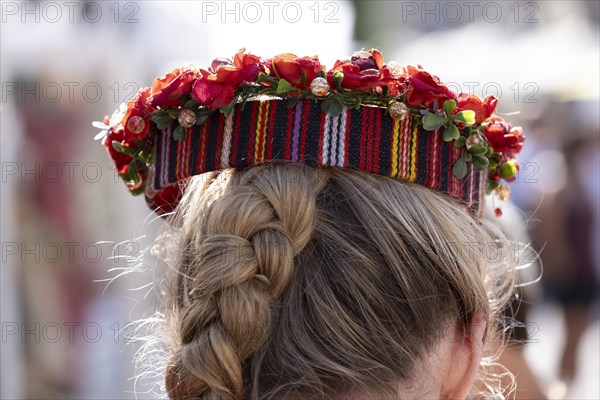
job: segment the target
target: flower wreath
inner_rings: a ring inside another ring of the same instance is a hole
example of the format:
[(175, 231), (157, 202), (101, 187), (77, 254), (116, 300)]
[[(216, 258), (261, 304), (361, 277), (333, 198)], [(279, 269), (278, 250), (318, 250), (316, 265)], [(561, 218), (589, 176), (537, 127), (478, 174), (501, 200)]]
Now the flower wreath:
[[(152, 169), (154, 144), (157, 135), (168, 130), (174, 140), (183, 141), (194, 126), (202, 125), (216, 112), (228, 117), (236, 106), (243, 108), (247, 101), (267, 97), (287, 100), (287, 107), (293, 107), (300, 100), (320, 100), (320, 109), (335, 118), (348, 109), (359, 109), (364, 106), (373, 106), (386, 109), (392, 119), (401, 121), (408, 117), (426, 131), (434, 131), (461, 152), (451, 166), (452, 174), (459, 179), (465, 178), (469, 164), (477, 171), (487, 170), (486, 193), (497, 193), (502, 200), (509, 198), (510, 190), (502, 181), (513, 181), (520, 167), (514, 156), (520, 152), (525, 138), (520, 127), (514, 127), (494, 113), (499, 100), (490, 94), (483, 99), (473, 94), (455, 94), (435, 76), (426, 71), (420, 65), (403, 67), (395, 62), (385, 63), (381, 52), (375, 49), (355, 52), (350, 59), (337, 60), (332, 69), (327, 70), (316, 57), (299, 57), (288, 52), (266, 60), (241, 49), (232, 59), (216, 58), (208, 69), (184, 66), (154, 80), (151, 86), (140, 89), (133, 99), (123, 104), (113, 115), (92, 125), (103, 130), (95, 139), (101, 139), (115, 165), (119, 174), (133, 195), (148, 193), (147, 182)], [(178, 201), (180, 190), (177, 184), (152, 195), (155, 207), (161, 207), (162, 212), (170, 211)]]

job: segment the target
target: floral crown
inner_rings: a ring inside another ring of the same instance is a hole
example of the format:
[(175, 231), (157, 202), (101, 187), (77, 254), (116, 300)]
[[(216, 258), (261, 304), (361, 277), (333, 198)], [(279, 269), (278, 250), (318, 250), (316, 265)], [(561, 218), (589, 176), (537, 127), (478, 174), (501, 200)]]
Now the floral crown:
[(145, 194), (148, 205), (159, 214), (171, 212), (179, 201), (185, 180), (194, 175), (227, 168), (240, 168), (274, 161), (293, 162), (322, 167), (332, 166), (359, 170), (413, 182), (447, 193), (475, 213), (480, 213), (482, 193), (496, 193), (503, 201), (509, 197), (511, 191), (502, 180), (513, 181), (520, 167), (513, 157), (521, 150), (525, 138), (520, 127), (514, 127), (495, 114), (498, 99), (493, 94), (482, 99), (472, 94), (455, 94), (435, 76), (416, 66), (403, 67), (394, 61), (386, 64), (379, 50), (357, 51), (351, 58), (337, 61), (332, 69), (327, 70), (316, 57), (300, 57), (287, 53), (266, 59), (247, 53), (242, 48), (232, 60), (220, 58), (214, 60), (208, 69), (184, 66), (154, 80), (151, 86), (140, 89), (133, 99), (123, 104), (113, 115), (92, 125), (103, 130), (95, 139), (101, 139), (122, 178), (133, 195)]

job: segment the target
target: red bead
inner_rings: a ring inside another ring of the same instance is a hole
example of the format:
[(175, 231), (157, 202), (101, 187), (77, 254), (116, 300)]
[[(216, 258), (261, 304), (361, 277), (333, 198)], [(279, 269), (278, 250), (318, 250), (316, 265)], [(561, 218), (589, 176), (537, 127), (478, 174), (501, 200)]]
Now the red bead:
[(502, 215), (502, 210), (500, 208), (496, 208), (495, 211), (496, 218), (497, 217), (501, 217)]

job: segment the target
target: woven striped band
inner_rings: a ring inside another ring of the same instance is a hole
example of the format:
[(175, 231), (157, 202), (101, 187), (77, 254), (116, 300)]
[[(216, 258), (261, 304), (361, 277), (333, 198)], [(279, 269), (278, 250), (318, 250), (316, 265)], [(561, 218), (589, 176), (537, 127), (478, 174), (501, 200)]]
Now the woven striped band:
[[(292, 105), (287, 100), (266, 100), (248, 101), (243, 109), (239, 103), (227, 118), (221, 113), (213, 113), (205, 123), (188, 128), (184, 141), (174, 140), (170, 127), (156, 135), (153, 162), (152, 190), (156, 192), (192, 176), (211, 171), (229, 168), (241, 168), (271, 162), (294, 162), (311, 166), (348, 168), (395, 178), (418, 184), (447, 193), (476, 214), (480, 214), (482, 194), (486, 181), (484, 172), (476, 171), (469, 162), (467, 175), (462, 180), (452, 175), (452, 167), (462, 152), (450, 142), (444, 142), (438, 131), (427, 131), (409, 116), (402, 120), (392, 119), (384, 108), (364, 106), (359, 109), (345, 109), (337, 118), (323, 112), (318, 100), (301, 100)], [(153, 209), (153, 198), (146, 194), (149, 205)]]

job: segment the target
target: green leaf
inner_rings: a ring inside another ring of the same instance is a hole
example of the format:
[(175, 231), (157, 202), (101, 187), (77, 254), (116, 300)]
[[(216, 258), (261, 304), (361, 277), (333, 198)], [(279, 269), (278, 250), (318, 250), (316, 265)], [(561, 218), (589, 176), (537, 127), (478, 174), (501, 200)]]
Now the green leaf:
[(456, 104), (457, 105), (455, 100), (450, 99), (443, 102), (443, 110), (446, 114), (449, 117), (456, 108)]
[(252, 86), (246, 85), (242, 85), (241, 88), (243, 94), (250, 95), (254, 94), (256, 92), (256, 88)]
[(335, 97), (331, 97), (321, 103), (321, 109), (328, 114), (334, 117), (339, 116), (343, 111), (344, 107), (340, 100), (339, 99)]
[(284, 79), (280, 79), (278, 83), (277, 89), (277, 93), (280, 94), (287, 93), (287, 92), (295, 90), (295, 89), (288, 81)]
[(429, 131), (431, 131), (435, 130), (439, 128), (447, 122), (447, 119), (443, 117), (436, 114), (428, 114), (422, 117), (422, 124), (423, 128)]
[(113, 148), (117, 151), (121, 153), (125, 153), (124, 148), (121, 143), (121, 142), (114, 140), (113, 139), (112, 144), (111, 142)]
[(240, 111), (243, 111), (245, 108), (246, 103), (248, 98), (248, 96), (242, 96), (241, 99), (241, 103), (240, 101), (241, 106), (240, 107)]
[(139, 182), (140, 178), (138, 174), (137, 164), (136, 160), (132, 160), (128, 166), (127, 172), (132, 181)]
[(468, 152), (474, 155), (482, 155), (487, 153), (487, 147), (484, 145), (480, 143), (476, 143), (472, 145), (470, 149), (468, 149)]
[(473, 156), (472, 155), (472, 154), (467, 151), (465, 150), (467, 149), (463, 149), (463, 151), (461, 155), (464, 160), (467, 161), (471, 161)]
[(456, 148), (459, 148), (465, 146), (466, 140), (466, 138), (462, 136), (461, 136), (453, 142), (453, 146)]
[(132, 191), (130, 191), (130, 195), (131, 194), (135, 196), (141, 195), (141, 194), (145, 193), (145, 188), (142, 184), (142, 187), (139, 188)]
[(326, 78), (326, 74), (325, 70), (323, 70), (319, 71), (316, 75), (316, 77), (319, 77)]
[[(136, 153), (136, 149), (140, 144), (141, 141), (133, 141), (134, 147), (130, 147), (122, 145), (122, 143), (117, 141), (113, 141), (112, 143), (113, 147), (116, 150), (122, 153), (132, 156)], [(115, 142), (118, 144), (116, 145), (115, 146)]]
[(500, 184), (496, 181), (492, 180), (488, 180), (486, 187), (486, 193), (487, 195), (491, 194), (494, 190), (498, 188)]
[(194, 112), (197, 118), (201, 116), (202, 115), (206, 114), (210, 115), (215, 110), (211, 109), (204, 108), (200, 108), (194, 111)]
[(170, 121), (172, 120), (168, 113), (167, 112), (163, 110), (159, 110), (154, 112), (150, 114), (150, 120), (158, 124), (159, 121), (166, 121), (166, 120)]
[(234, 97), (230, 103), (226, 106), (219, 109), (219, 111), (227, 117), (230, 115), (233, 110), (233, 108), (237, 103), (237, 97)]
[(152, 153), (150, 149), (143, 149), (145, 150), (141, 150), (138, 154), (138, 158), (143, 162), (147, 164), (151, 162), (150, 161)]
[(168, 115), (173, 119), (177, 119), (179, 115), (181, 110), (179, 109), (171, 109), (167, 110)]
[(266, 82), (273, 83), (275, 82), (273, 78), (263, 72), (260, 72), (258, 76), (257, 80), (259, 83)]
[(209, 117), (212, 113), (203, 113), (199, 115), (196, 120), (195, 125), (202, 125)]
[(448, 125), (444, 131), (443, 135), (443, 139), (445, 142), (449, 142), (453, 140), (455, 140), (461, 137), (460, 132), (456, 126), (450, 123)]
[(452, 170), (453, 175), (458, 178), (461, 179), (465, 177), (467, 173), (467, 165), (466, 161), (462, 158), (459, 158), (454, 164)]
[(486, 157), (478, 155), (473, 155), (472, 158), (473, 167), (477, 170), (480, 171), (484, 169), (489, 165), (489, 161)]
[(155, 111), (150, 114), (150, 118), (153, 120), (155, 119), (153, 118), (159, 118), (163, 117), (168, 116), (168, 112), (165, 110), (161, 109)]
[(159, 130), (163, 130), (167, 128), (174, 121), (167, 115), (164, 116), (151, 119), (153, 120)]
[(186, 131), (181, 125), (178, 125), (173, 132), (173, 138), (177, 141), (181, 141), (185, 139)]
[(307, 85), (307, 75), (305, 70), (303, 68), (302, 72), (301, 79), (300, 77), (301, 82), (303, 85)]
[(292, 108), (296, 105), (299, 100), (298, 96), (293, 98), (288, 100), (287, 107), (288, 108)]
[(119, 177), (125, 182), (128, 182), (132, 180), (128, 173), (118, 173)]
[(471, 110), (465, 110), (457, 113), (451, 116), (453, 120), (462, 122), (468, 125), (471, 125), (475, 123), (475, 112)]
[(195, 99), (191, 99), (185, 103), (184, 108), (192, 110), (196, 110), (199, 106)]

